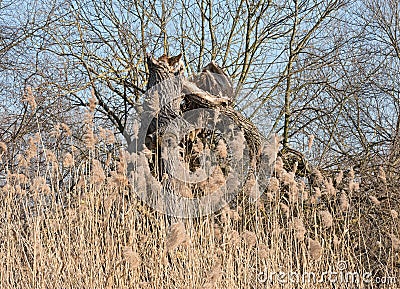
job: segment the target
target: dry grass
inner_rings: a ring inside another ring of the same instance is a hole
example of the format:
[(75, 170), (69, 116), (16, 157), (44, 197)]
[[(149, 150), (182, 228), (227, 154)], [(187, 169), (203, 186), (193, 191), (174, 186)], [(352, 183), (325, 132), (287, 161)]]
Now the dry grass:
[[(276, 174), (267, 191), (253, 208), (229, 205), (216, 215), (193, 220), (180, 220), (170, 226), (164, 216), (152, 211), (136, 199), (124, 174), (124, 162), (113, 160), (101, 161), (96, 158), (102, 145), (96, 135), (87, 140), (92, 144), (97, 139), (96, 148), (86, 152), (86, 158), (80, 159), (75, 149), (63, 155), (48, 152), (44, 168), (33, 170), (34, 161), (39, 159), (42, 151), (40, 136), (36, 135), (31, 141), (25, 156), (19, 156), (19, 166), (8, 172), (6, 185), (1, 189), (0, 204), (1, 217), (0, 228), (0, 288), (304, 288), (330, 288), (334, 282), (336, 288), (396, 288), (400, 287), (399, 211), (397, 187), (390, 187), (389, 180), (381, 169), (368, 185), (375, 184), (373, 194), (354, 179), (354, 172), (332, 176), (335, 181), (321, 175), (312, 189), (283, 169), (278, 159)], [(371, 272), (374, 282), (357, 284), (321, 275), (330, 270), (339, 272)], [(62, 172), (65, 179), (71, 182), (68, 190), (58, 192)], [(376, 278), (397, 277), (396, 284), (392, 278), (390, 285), (376, 284)], [(315, 273), (317, 281), (306, 282), (302, 280), (302, 274)], [(294, 272), (291, 276), (281, 274)], [(7, 152), (2, 144), (1, 151)], [(339, 269), (345, 263), (346, 269)]]

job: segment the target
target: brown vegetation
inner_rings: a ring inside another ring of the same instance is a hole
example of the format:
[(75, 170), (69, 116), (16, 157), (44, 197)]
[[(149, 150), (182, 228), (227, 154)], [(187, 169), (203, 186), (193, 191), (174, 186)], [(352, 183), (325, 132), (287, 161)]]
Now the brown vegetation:
[[(35, 161), (46, 148), (40, 145), (41, 139), (39, 134), (32, 144), (38, 144), (33, 154), (31, 146), (25, 154), (29, 154), (30, 161), (20, 164), (16, 170), (7, 174), (7, 184), (2, 188), (0, 207), (2, 213), (0, 258), (1, 284), (3, 288), (39, 288), (51, 286), (57, 288), (261, 288), (268, 283), (271, 288), (282, 288), (276, 276), (265, 282), (259, 272), (313, 272), (318, 275), (344, 262), (348, 272), (371, 272), (374, 278), (399, 275), (399, 213), (398, 193), (388, 177), (382, 182), (383, 169), (374, 176), (360, 179), (350, 171), (343, 180), (332, 185), (323, 176), (318, 188), (304, 187), (302, 178), (288, 179), (286, 169), (278, 167), (269, 189), (258, 201), (256, 211), (229, 204), (215, 215), (181, 221), (170, 226), (162, 214), (153, 211), (137, 199), (129, 184), (118, 180), (125, 178), (125, 170), (118, 169), (122, 162), (114, 159), (106, 166), (96, 158), (99, 150), (88, 147), (89, 158), (77, 164), (73, 162), (76, 152), (53, 158), (46, 163), (46, 169), (33, 171)], [(57, 185), (63, 164), (69, 172), (70, 177), (80, 181), (66, 193), (62, 202), (56, 200), (60, 197)], [(327, 283), (303, 282), (300, 288), (325, 288)], [(103, 145), (100, 137), (95, 136), (97, 149)], [(349, 288), (349, 283), (337, 283), (337, 288)], [(369, 182), (375, 184), (373, 194), (368, 189)], [(398, 288), (393, 284), (385, 288)], [(275, 165), (280, 166), (279, 158)], [(353, 186), (360, 180), (359, 186)]]

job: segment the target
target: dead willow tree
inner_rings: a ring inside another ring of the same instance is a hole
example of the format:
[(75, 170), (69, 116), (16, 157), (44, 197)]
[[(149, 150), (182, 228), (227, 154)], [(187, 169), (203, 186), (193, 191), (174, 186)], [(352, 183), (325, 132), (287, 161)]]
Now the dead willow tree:
[[(265, 190), (272, 172), (272, 165), (278, 153), (282, 158), (287, 171), (295, 171), (299, 175), (308, 173), (307, 163), (301, 153), (287, 147), (279, 152), (279, 138), (267, 139), (252, 122), (233, 107), (234, 88), (230, 77), (213, 61), (206, 65), (199, 74), (187, 78), (183, 75), (184, 67), (180, 54), (172, 57), (164, 55), (158, 58), (148, 55), (147, 60), (149, 75), (137, 141), (132, 142), (140, 152), (144, 150), (147, 158), (145, 167), (140, 168), (148, 173), (146, 183), (136, 188), (137, 192), (143, 191), (143, 186), (152, 188), (142, 197), (150, 198), (151, 206), (176, 217), (191, 216), (214, 212), (225, 204), (234, 200), (242, 206), (249, 207)], [(136, 168), (134, 174), (143, 173)], [(210, 201), (211, 195), (217, 199)]]
[[(181, 55), (170, 57), (164, 55), (156, 59), (151, 55), (147, 55), (147, 61), (149, 76), (147, 87), (147, 99), (143, 105), (145, 111), (154, 111), (142, 118), (139, 135), (143, 135), (142, 144), (147, 152), (151, 151), (151, 157), (147, 157), (151, 173), (156, 180), (162, 183), (163, 187), (170, 191), (177, 192), (187, 198), (196, 198), (204, 196), (213, 191), (218, 190), (218, 186), (238, 179), (237, 172), (239, 168), (230, 164), (238, 159), (245, 159), (243, 155), (246, 150), (246, 169), (242, 167), (245, 183), (250, 179), (259, 168), (265, 138), (253, 123), (232, 107), (233, 87), (230, 78), (216, 63), (212, 62), (205, 66), (200, 74), (189, 78), (183, 76), (183, 63), (180, 59)], [(185, 181), (184, 170), (190, 174), (193, 181)], [(213, 155), (208, 162), (203, 160), (208, 150), (208, 156)], [(208, 123), (203, 121), (207, 117), (214, 120)], [(235, 176), (228, 180), (227, 176), (233, 172)]]

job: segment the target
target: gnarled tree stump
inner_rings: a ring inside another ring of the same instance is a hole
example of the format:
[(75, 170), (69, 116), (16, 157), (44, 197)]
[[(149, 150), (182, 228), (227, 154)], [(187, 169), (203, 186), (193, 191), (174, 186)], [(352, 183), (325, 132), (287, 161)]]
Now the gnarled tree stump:
[[(228, 162), (235, 156), (230, 156), (226, 150), (227, 143), (221, 132), (211, 126), (197, 127), (185, 120), (182, 116), (197, 111), (213, 112), (214, 116), (219, 115), (229, 120), (235, 130), (236, 135), (241, 133), (244, 139), (243, 146), (247, 147), (248, 161), (246, 171), (248, 180), (253, 177), (259, 166), (263, 143), (265, 139), (253, 123), (232, 107), (233, 91), (232, 83), (229, 77), (216, 63), (212, 62), (206, 66), (200, 74), (189, 78), (183, 76), (183, 64), (180, 60), (181, 55), (170, 57), (164, 55), (157, 59), (148, 54), (147, 62), (149, 70), (149, 79), (147, 87), (148, 103), (144, 105), (145, 109), (152, 109), (156, 111), (147, 129), (145, 145), (153, 153), (149, 163), (153, 176), (162, 182), (165, 191), (178, 191), (183, 197), (194, 198), (206, 195), (213, 190), (218, 190), (218, 186), (224, 182), (227, 175), (233, 171)], [(208, 176), (208, 180), (202, 180), (199, 175), (200, 182), (185, 182), (185, 177), (177, 178), (177, 165), (184, 167), (194, 176), (199, 173), (199, 169), (206, 150), (215, 152), (215, 165), (210, 165), (214, 169)], [(176, 127), (176, 131), (182, 131), (172, 145), (180, 152), (171, 159), (171, 154), (166, 151), (165, 146), (172, 146), (164, 142), (171, 142), (167, 136), (170, 132), (171, 127)]]

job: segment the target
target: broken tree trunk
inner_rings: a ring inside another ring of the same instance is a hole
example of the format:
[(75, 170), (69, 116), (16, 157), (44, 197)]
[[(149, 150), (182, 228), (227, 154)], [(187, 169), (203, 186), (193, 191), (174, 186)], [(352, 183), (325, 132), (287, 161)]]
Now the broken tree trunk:
[[(157, 59), (149, 55), (147, 61), (149, 72), (149, 79), (147, 87), (148, 103), (144, 104), (145, 108), (155, 111), (146, 132), (145, 146), (153, 153), (149, 165), (154, 177), (162, 182), (165, 195), (169, 195), (178, 193), (187, 198), (198, 198), (218, 190), (218, 186), (228, 181), (226, 176), (233, 171), (229, 163), (232, 159), (226, 150), (228, 140), (222, 135), (229, 128), (223, 128), (218, 131), (209, 126), (197, 127), (181, 117), (201, 109), (213, 112), (227, 118), (235, 129), (235, 134), (242, 133), (249, 158), (246, 170), (248, 180), (252, 177), (258, 168), (264, 137), (253, 123), (232, 107), (233, 91), (232, 82), (224, 71), (213, 62), (207, 65), (200, 74), (188, 79), (183, 76), (183, 64), (180, 60), (180, 55), (173, 57), (163, 56)], [(204, 161), (205, 151), (212, 151), (215, 155), (215, 164), (201, 165)], [(168, 137), (171, 132), (171, 127), (175, 127), (178, 137), (172, 141)], [(181, 216), (181, 212), (170, 212), (169, 214)], [(178, 170), (187, 170), (187, 174), (181, 174)], [(204, 172), (210, 168), (214, 168), (211, 173)], [(189, 174), (192, 181), (186, 181)]]

